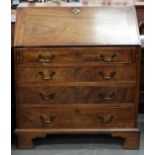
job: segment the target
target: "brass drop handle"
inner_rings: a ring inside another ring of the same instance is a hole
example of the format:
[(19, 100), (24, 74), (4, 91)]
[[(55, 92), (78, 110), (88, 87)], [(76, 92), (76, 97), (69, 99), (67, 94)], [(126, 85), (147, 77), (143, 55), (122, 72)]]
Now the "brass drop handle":
[(44, 101), (49, 101), (53, 99), (56, 94), (54, 93), (53, 93), (49, 95), (44, 95), (41, 91), (39, 94)]
[(99, 114), (98, 112), (97, 117), (101, 123), (112, 123), (112, 122), (114, 119), (114, 115), (110, 115), (109, 117), (105, 119), (104, 115), (100, 113)]
[(111, 72), (110, 75), (106, 75), (103, 71), (100, 71), (99, 74), (104, 80), (109, 80), (113, 78), (115, 76), (116, 72), (114, 71)]
[(44, 116), (41, 115), (40, 118), (43, 123), (49, 124), (54, 123), (55, 119), (56, 119), (56, 115), (51, 115), (50, 119), (48, 120), (46, 120)]
[(104, 62), (112, 62), (117, 56), (116, 52), (115, 54), (114, 52), (111, 57), (106, 56), (105, 53), (102, 53), (101, 52), (100, 57)]
[(50, 74), (49, 75), (45, 75), (45, 74), (43, 71), (39, 71), (38, 73), (42, 78), (44, 80), (51, 80), (55, 74), (55, 72), (54, 71), (50, 72)]
[(100, 98), (103, 98), (105, 100), (110, 100), (114, 98), (116, 94), (116, 92), (114, 91), (112, 92), (108, 95), (106, 97), (104, 93), (99, 93)]
[(40, 54), (38, 57), (39, 61), (42, 63), (50, 63), (52, 60), (53, 62), (53, 60), (55, 57), (54, 53), (53, 55), (52, 53), (49, 57), (49, 59), (47, 59), (42, 55)]

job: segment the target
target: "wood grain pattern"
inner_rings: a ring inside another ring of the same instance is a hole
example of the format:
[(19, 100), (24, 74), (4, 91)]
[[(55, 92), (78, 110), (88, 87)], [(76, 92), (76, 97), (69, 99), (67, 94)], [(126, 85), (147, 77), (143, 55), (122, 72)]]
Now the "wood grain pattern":
[(134, 97), (134, 93), (136, 89), (136, 87), (132, 86), (101, 86), (103, 87), (97, 86), (92, 86), (94, 87), (86, 86), (67, 86), (69, 87), (63, 86), (20, 86), (17, 88), (18, 92), (18, 98), (19, 104), (41, 104), (42, 106), (46, 105), (69, 104), (89, 104), (93, 103), (94, 104), (98, 103), (101, 104), (105, 104), (109, 106), (117, 103), (120, 104), (133, 103), (135, 99)]
[(86, 48), (62, 48), (58, 47), (60, 48), (36, 48), (26, 49), (28, 48), (20, 49), (18, 50), (17, 57), (17, 59), (19, 54), (20, 56), (20, 64), (27, 65), (50, 65), (65, 63), (110, 63), (108, 62), (115, 63), (133, 63), (135, 59), (135, 48), (130, 47), (126, 48), (114, 47), (106, 48), (108, 47), (101, 48), (97, 47), (97, 48), (90, 47)]
[(123, 147), (126, 149), (134, 150), (139, 149), (140, 134), (140, 132), (138, 131), (136, 132), (118, 132), (112, 133), (112, 136), (115, 137), (121, 137), (125, 139), (125, 141)]
[[(102, 134), (110, 134), (115, 137), (121, 137), (125, 139), (124, 148), (129, 149), (138, 149), (139, 139), (139, 132), (137, 124), (138, 101), (140, 62), (140, 48), (138, 29), (138, 25), (136, 20), (135, 9), (132, 7), (81, 7), (73, 7), (27, 7), (18, 9), (15, 36), (15, 48), (14, 52), (15, 68), (17, 108), (17, 123), (18, 127), (16, 131), (18, 138), (20, 148), (30, 148), (33, 146), (32, 139), (39, 137), (43, 137), (49, 134), (78, 134), (82, 133), (87, 134), (91, 134), (95, 133)], [(73, 8), (75, 12), (72, 12)]]
[[(100, 46), (107, 45), (139, 45), (140, 43), (138, 30), (136, 26), (136, 18), (135, 9), (133, 6), (129, 7), (103, 7), (105, 6), (99, 7), (88, 7), (82, 6), (84, 7), (19, 7), (17, 10), (17, 16), (20, 20), (20, 23), (17, 19), (16, 23), (15, 44), (14, 42), (15, 47), (26, 46), (85, 46), (102, 45)], [(81, 11), (77, 14), (74, 14), (73, 11), (75, 8)]]
[(125, 140), (123, 146), (126, 149), (130, 149), (132, 150), (139, 149), (139, 146), (140, 134), (139, 130), (134, 128), (130, 129), (80, 129), (78, 128), (73, 130), (71, 129), (56, 129), (58, 130), (52, 129), (16, 129), (16, 134), (18, 134), (18, 140), (20, 149), (21, 148), (27, 149), (28, 148), (32, 148), (33, 146), (32, 139), (39, 137), (44, 137), (48, 134), (110, 134), (114, 137), (120, 137), (124, 139)]
[[(18, 67), (17, 70), (17, 75), (18, 79), (17, 80), (19, 84), (26, 83), (41, 83), (70, 82), (103, 82), (101, 81), (107, 82), (132, 81), (136, 81), (136, 70), (134, 65), (128, 65), (124, 66), (124, 65), (119, 66), (115, 65), (102, 65), (104, 66), (99, 65), (101, 66), (97, 66), (79, 67), (32, 67)], [(31, 75), (31, 78), (28, 77)]]
[(39, 129), (39, 128), (66, 129), (74, 129), (78, 128), (85, 129), (89, 129), (98, 128), (98, 129), (105, 128), (103, 129), (112, 128), (133, 128), (134, 126), (134, 116), (135, 112), (133, 107), (132, 106), (128, 107), (120, 107), (122, 108), (114, 107), (103, 107), (105, 108), (100, 107), (100, 110), (98, 107), (86, 108), (85, 108), (78, 106), (74, 108), (68, 107), (66, 106), (62, 108), (52, 107), (53, 108), (47, 107), (48, 108), (41, 107), (43, 108), (37, 107), (33, 108), (31, 107), (19, 108), (18, 111), (18, 128), (35, 128)]

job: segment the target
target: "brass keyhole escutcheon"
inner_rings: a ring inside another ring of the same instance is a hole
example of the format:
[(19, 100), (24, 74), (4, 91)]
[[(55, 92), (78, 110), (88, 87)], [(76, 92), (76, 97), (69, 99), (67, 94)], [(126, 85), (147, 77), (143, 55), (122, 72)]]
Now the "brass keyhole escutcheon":
[(76, 8), (75, 7), (72, 11), (73, 14), (78, 14), (82, 11), (80, 9)]

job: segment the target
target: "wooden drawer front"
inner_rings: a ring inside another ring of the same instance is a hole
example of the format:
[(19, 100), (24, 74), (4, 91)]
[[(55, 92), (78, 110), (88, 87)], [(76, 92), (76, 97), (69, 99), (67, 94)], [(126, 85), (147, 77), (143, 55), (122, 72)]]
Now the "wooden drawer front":
[(71, 48), (65, 49), (59, 49), (48, 50), (44, 49), (40, 50), (35, 49), (31, 50), (25, 50), (21, 51), (21, 63), (26, 64), (46, 64), (61, 63), (65, 63), (84, 62), (111, 62), (128, 63), (132, 63), (134, 60), (135, 53), (134, 48), (120, 48), (114, 47), (116, 48), (99, 48), (95, 49), (91, 48), (83, 49), (77, 48), (79, 49), (69, 49)]
[(17, 78), (19, 83), (26, 82), (101, 82), (120, 81), (135, 81), (136, 79), (136, 68), (134, 65), (116, 66), (110, 66), (106, 65), (108, 66), (92, 67), (94, 66), (84, 67), (19, 67), (17, 70)]
[(91, 108), (69, 107), (55, 108), (57, 107), (48, 108), (50, 107), (42, 108), (44, 107), (38, 108), (40, 107), (34, 108), (30, 108), (26, 107), (28, 108), (19, 108), (18, 111), (18, 124), (19, 128), (57, 128), (61, 129), (62, 128), (80, 128), (111, 128), (127, 128), (134, 127), (134, 116), (135, 112), (133, 108), (132, 107), (114, 108), (116, 107), (106, 108), (99, 108), (95, 107)]
[(83, 86), (76, 87), (72, 86), (45, 86), (19, 86), (18, 89), (18, 94), (19, 104), (46, 104), (71, 104), (80, 103), (84, 104), (89, 103), (106, 103), (110, 104), (119, 103), (132, 103), (134, 102), (134, 98), (135, 88), (134, 86), (103, 86), (105, 87), (93, 86), (89, 87)]

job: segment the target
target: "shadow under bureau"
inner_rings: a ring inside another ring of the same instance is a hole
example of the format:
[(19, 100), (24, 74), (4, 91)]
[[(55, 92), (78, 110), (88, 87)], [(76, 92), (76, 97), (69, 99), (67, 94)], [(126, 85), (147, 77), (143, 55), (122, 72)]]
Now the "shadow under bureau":
[(134, 7), (95, 7), (82, 6), (78, 7), (70, 6), (54, 6), (52, 7), (19, 7), (17, 11), (17, 18), (15, 32), (14, 54), (15, 66), (15, 73), (17, 108), (17, 128), (15, 132), (17, 133), (20, 148), (30, 148), (33, 146), (32, 139), (39, 137), (44, 137), (48, 134), (110, 134), (114, 137), (119, 137), (124, 138), (124, 148), (129, 149), (139, 149), (139, 131), (137, 127), (138, 97), (139, 85), (140, 59), (140, 45), (137, 21)]

